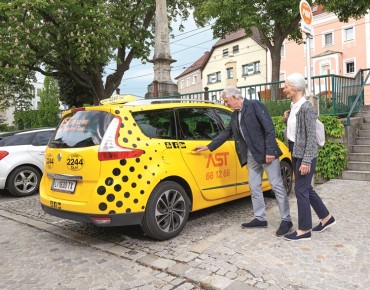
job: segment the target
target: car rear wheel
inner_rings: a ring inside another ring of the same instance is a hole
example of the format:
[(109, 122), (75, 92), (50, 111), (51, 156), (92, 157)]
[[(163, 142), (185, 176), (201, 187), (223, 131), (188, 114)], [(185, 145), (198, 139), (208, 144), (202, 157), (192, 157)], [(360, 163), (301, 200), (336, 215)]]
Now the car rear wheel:
[(281, 173), (283, 181), (287, 194), (288, 195), (290, 194), (292, 189), (293, 183), (293, 169), (291, 164), (286, 161), (282, 160), (280, 163)]
[(7, 183), (7, 188), (11, 195), (18, 197), (22, 197), (27, 196), (34, 194), (39, 191), (39, 186), (41, 178), (41, 174), (36, 168), (29, 166), (21, 166), (16, 169), (9, 175)]
[(169, 181), (166, 181), (159, 184), (153, 191), (148, 201), (146, 210), (142, 226), (143, 231), (152, 238), (159, 240), (165, 240), (170, 239), (178, 235), (184, 227), (188, 219), (190, 208), (190, 201), (184, 189), (177, 183)]

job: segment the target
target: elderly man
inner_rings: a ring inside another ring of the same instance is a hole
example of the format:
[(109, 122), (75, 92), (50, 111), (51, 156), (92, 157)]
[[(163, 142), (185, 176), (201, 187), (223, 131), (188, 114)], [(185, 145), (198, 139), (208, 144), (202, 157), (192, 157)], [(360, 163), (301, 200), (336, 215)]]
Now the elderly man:
[(233, 136), (235, 141), (236, 150), (241, 166), (248, 165), (248, 179), (252, 196), (252, 202), (255, 218), (250, 222), (241, 224), (243, 228), (256, 228), (267, 227), (268, 224), (266, 218), (264, 197), (261, 187), (263, 172), (265, 169), (278, 203), (281, 219), (280, 226), (276, 233), (277, 236), (282, 236), (290, 232), (293, 226), (290, 214), (290, 209), (286, 192), (281, 175), (279, 157), (282, 153), (276, 141), (275, 130), (272, 120), (265, 105), (259, 101), (255, 100), (248, 100), (243, 98), (240, 91), (235, 87), (226, 87), (222, 93), (221, 96), (226, 106), (233, 110), (230, 123), (226, 129), (222, 132), (210, 143), (206, 146), (198, 146), (193, 149), (197, 152), (208, 150), (212, 151), (216, 149)]

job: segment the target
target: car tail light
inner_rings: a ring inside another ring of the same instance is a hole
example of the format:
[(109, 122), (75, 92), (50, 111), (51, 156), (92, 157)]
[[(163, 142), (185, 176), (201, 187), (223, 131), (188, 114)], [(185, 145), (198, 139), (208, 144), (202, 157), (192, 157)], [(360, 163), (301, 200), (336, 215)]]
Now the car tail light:
[(1, 160), (9, 154), (7, 151), (0, 151), (0, 160)]
[(144, 152), (143, 150), (139, 149), (121, 147), (121, 146), (117, 144), (118, 135), (119, 127), (120, 129), (121, 120), (119, 117), (115, 117), (111, 122), (107, 129), (101, 142), (98, 154), (98, 158), (100, 161), (133, 158), (141, 156)]

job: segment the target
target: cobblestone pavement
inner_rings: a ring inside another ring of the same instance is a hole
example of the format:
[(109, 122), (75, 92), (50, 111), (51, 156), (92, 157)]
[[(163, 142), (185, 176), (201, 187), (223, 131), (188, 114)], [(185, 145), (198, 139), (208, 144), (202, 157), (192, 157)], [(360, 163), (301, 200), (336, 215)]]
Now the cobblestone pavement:
[[(337, 219), (337, 225), (322, 233), (315, 233), (310, 241), (289, 242), (274, 235), (280, 223), (276, 199), (266, 198), (269, 227), (265, 229), (241, 229), (240, 224), (253, 218), (250, 198), (244, 199), (191, 214), (188, 224), (180, 235), (172, 240), (159, 242), (146, 237), (139, 227), (98, 228), (92, 225), (65, 220), (44, 214), (39, 203), (38, 196), (23, 198), (0, 197), (0, 220), (2, 224), (0, 231), (0, 289), (229, 289), (370, 289), (370, 229), (369, 225), (370, 209), (370, 182), (341, 180), (333, 180), (315, 187), (331, 212)], [(297, 209), (295, 195), (289, 196), (293, 221), (297, 225)], [(319, 220), (313, 212), (314, 225)]]

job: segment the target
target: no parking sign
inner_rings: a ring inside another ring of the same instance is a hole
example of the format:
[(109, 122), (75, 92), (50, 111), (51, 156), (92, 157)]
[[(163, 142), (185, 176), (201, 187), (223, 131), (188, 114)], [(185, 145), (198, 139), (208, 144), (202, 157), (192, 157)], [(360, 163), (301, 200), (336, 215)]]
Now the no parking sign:
[(301, 22), (301, 30), (307, 34), (313, 34), (313, 30), (312, 25), (313, 16), (311, 8), (308, 2), (304, 0), (301, 0), (299, 8), (300, 8)]

